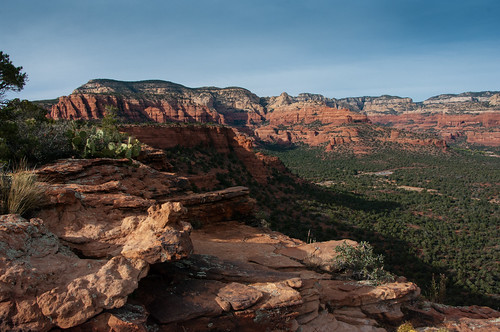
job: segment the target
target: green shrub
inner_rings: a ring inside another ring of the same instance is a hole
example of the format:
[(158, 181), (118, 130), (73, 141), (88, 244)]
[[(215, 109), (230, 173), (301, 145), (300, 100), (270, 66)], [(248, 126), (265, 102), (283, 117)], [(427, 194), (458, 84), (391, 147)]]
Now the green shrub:
[(46, 122), (41, 123), (30, 131), (35, 142), (29, 154), (31, 162), (42, 163), (49, 162), (57, 159), (70, 157), (73, 153), (73, 151), (70, 139), (71, 131), (71, 127), (70, 122), (61, 120)]
[(10, 173), (3, 170), (0, 173), (0, 214), (4, 214), (8, 213), (15, 214), (26, 215), (31, 211), (39, 207), (44, 198), (44, 191), (40, 184), (37, 181), (37, 176), (33, 171), (19, 168)]
[(134, 138), (126, 135), (119, 132), (116, 126), (117, 121), (115, 108), (106, 107), (106, 115), (103, 120), (100, 127), (87, 125), (82, 128), (74, 128), (72, 132), (71, 143), (75, 151), (83, 158), (96, 158), (100, 157), (109, 158), (126, 158), (131, 159), (138, 156), (141, 150), (141, 143)]
[(333, 270), (340, 271), (351, 272), (353, 278), (359, 280), (373, 280), (383, 282), (392, 281), (393, 279), (392, 275), (383, 268), (383, 256), (374, 254), (372, 246), (368, 243), (363, 241), (354, 247), (345, 242), (341, 245), (336, 247), (335, 250), (338, 255), (335, 258), (333, 264)]
[(31, 163), (41, 163), (53, 160), (59, 158), (71, 156), (71, 146), (68, 135), (70, 128), (67, 122), (61, 121), (51, 121), (46, 118), (47, 111), (34, 104), (26, 100), (13, 99), (0, 109), (0, 161), (5, 163), (18, 162), (21, 160), (25, 160)]
[(141, 150), (141, 146), (139, 141), (131, 137), (127, 137), (118, 132), (112, 132), (95, 127), (92, 127), (86, 130), (79, 130), (75, 132), (72, 141), (73, 148), (84, 158), (104, 157), (109, 158), (128, 158), (130, 159), (138, 156)]

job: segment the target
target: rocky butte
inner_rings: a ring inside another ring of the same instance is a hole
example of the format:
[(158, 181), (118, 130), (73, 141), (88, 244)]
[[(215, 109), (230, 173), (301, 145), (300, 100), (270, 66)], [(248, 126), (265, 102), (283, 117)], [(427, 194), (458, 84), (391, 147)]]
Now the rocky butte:
[[(387, 96), (374, 97), (328, 98), (321, 95), (304, 93), (294, 97), (284, 93), (276, 97), (259, 97), (245, 89), (236, 87), (222, 88), (209, 87), (189, 88), (171, 82), (154, 81), (125, 82), (101, 79), (90, 81), (77, 89), (69, 96), (60, 97), (56, 102), (40, 102), (49, 109), (49, 116), (55, 119), (98, 119), (104, 116), (106, 106), (111, 105), (116, 107), (123, 118), (131, 122), (194, 122), (222, 124), (235, 128), (261, 141), (285, 144), (300, 142), (314, 146), (323, 145), (330, 150), (339, 145), (350, 145), (356, 151), (366, 152), (369, 148), (360, 132), (368, 127), (377, 133), (371, 137), (378, 140), (399, 142), (403, 144), (444, 146), (446, 141), (465, 140), (470, 143), (493, 146), (500, 146), (500, 92), (465, 93), (457, 95), (439, 95), (420, 102), (415, 102), (410, 98)], [(422, 139), (422, 135), (411, 135), (411, 132), (434, 135), (435, 139)]]

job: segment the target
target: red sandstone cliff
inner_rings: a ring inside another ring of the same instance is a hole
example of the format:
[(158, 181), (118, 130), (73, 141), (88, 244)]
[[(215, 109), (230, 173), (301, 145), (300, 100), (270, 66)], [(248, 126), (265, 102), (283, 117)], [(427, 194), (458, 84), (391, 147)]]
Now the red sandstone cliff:
[(440, 134), (445, 140), (450, 142), (455, 140), (460, 137), (466, 137), (467, 142), (490, 146), (500, 146), (500, 112), (488, 112), (490, 113), (472, 114), (456, 114), (436, 113), (430, 114), (412, 113), (408, 113), (397, 115), (378, 115), (370, 116), (370, 120), (374, 123), (378, 124), (389, 125), (394, 128), (416, 132), (426, 132), (431, 131)]
[(93, 80), (75, 90), (70, 96), (59, 98), (59, 102), (52, 106), (49, 114), (52, 119), (98, 119), (104, 117), (106, 105), (115, 106), (119, 111), (119, 115), (130, 121), (150, 121), (162, 123), (169, 121), (215, 123), (238, 126), (244, 126), (261, 122), (264, 114), (264, 108), (259, 104), (260, 98), (243, 88), (208, 88), (190, 89), (178, 84), (160, 81), (124, 82), (109, 80)]
[[(366, 150), (355, 145), (364, 140), (357, 136), (357, 131), (344, 126), (357, 123), (367, 123), (380, 124), (398, 129), (424, 133), (438, 134), (449, 142), (458, 137), (467, 137), (468, 142), (495, 146), (499, 146), (500, 120), (499, 95), (491, 92), (436, 96), (421, 103), (415, 103), (409, 98), (387, 96), (334, 99), (312, 94), (304, 94), (294, 97), (284, 93), (276, 97), (260, 98), (247, 90), (235, 87), (222, 89), (210, 87), (192, 89), (171, 82), (159, 81), (124, 82), (109, 80), (92, 80), (74, 91), (71, 95), (59, 98), (58, 102), (51, 107), (49, 116), (55, 119), (98, 119), (104, 116), (106, 106), (111, 105), (116, 107), (120, 116), (131, 122), (190, 122), (215, 123), (235, 127), (261, 140), (280, 143), (290, 143), (301, 142), (312, 145), (326, 144), (331, 147), (341, 144), (351, 144), (354, 149)], [(412, 139), (400, 143), (412, 145), (416, 140)], [(442, 145), (433, 140), (430, 145)]]
[[(135, 137), (144, 143), (158, 149), (167, 149), (179, 146), (190, 148), (199, 147), (214, 149), (219, 153), (226, 155), (234, 154), (245, 166), (255, 180), (263, 184), (267, 183), (267, 179), (271, 174), (272, 169), (277, 169), (281, 171), (285, 171), (285, 167), (277, 158), (264, 155), (260, 153), (255, 153), (253, 149), (253, 144), (254, 140), (246, 135), (241, 133), (234, 129), (226, 127), (210, 125), (203, 126), (199, 125), (145, 126), (132, 126), (124, 126), (122, 130)], [(193, 176), (190, 180), (195, 183), (198, 187), (204, 187), (206, 182), (212, 180), (212, 183), (216, 181), (213, 174), (200, 177)]]

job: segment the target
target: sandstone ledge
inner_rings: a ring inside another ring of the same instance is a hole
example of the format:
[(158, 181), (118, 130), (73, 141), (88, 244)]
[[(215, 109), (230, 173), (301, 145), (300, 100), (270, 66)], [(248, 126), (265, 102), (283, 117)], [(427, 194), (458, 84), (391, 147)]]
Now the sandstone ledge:
[[(335, 329), (341, 331), (382, 331), (403, 321), (407, 312), (432, 322), (432, 326), (472, 326), (480, 323), (489, 328), (499, 326), (493, 319), (500, 314), (492, 309), (454, 309), (433, 305), (426, 311), (413, 305), (421, 292), (416, 285), (408, 282), (390, 283), (376, 286), (349, 280), (333, 280), (331, 273), (324, 273), (335, 254), (334, 248), (344, 241), (332, 241), (310, 244), (267, 230), (253, 228), (236, 221), (252, 215), (254, 203), (248, 196), (248, 188), (238, 187), (205, 194), (192, 194), (183, 187), (184, 180), (176, 178), (175, 174), (160, 172), (142, 164), (117, 160), (66, 160), (40, 169), (39, 173), (52, 180), (46, 183), (48, 201), (39, 214), (43, 219), (24, 220), (18, 216), (9, 215), (0, 217), (0, 329), (5, 330), (35, 330), (46, 331), (57, 326), (76, 331), (187, 331), (226, 330), (311, 331)], [(189, 223), (202, 220), (200, 229), (192, 230)], [(154, 192), (139, 190), (154, 184), (159, 186)]]

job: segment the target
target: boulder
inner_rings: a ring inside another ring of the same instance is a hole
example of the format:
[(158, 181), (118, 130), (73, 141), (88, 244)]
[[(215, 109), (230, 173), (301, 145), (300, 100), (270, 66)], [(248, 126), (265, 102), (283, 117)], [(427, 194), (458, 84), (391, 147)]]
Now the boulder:
[(146, 260), (149, 264), (185, 257), (193, 250), (189, 235), (192, 226), (183, 218), (186, 211), (179, 202), (156, 203), (160, 197), (165, 197), (182, 191), (187, 182), (170, 174), (160, 172), (140, 163), (132, 164), (127, 160), (99, 159), (85, 160), (69, 159), (38, 169), (37, 174), (46, 181), (46, 193), (48, 200), (38, 215), (44, 220), (48, 229), (62, 239), (66, 244), (86, 257), (110, 257), (120, 255), (130, 258), (138, 258)]
[(60, 242), (58, 238), (45, 227), (41, 219), (35, 218), (28, 221), (17, 215), (5, 215), (0, 218), (0, 330), (27, 330), (46, 331), (55, 325), (65, 329), (82, 323), (105, 309), (110, 309), (123, 306), (127, 300), (127, 296), (137, 288), (138, 281), (146, 275), (149, 265), (142, 259), (129, 259), (119, 256), (106, 260), (81, 259)]
[(257, 302), (263, 297), (263, 293), (254, 287), (247, 286), (243, 284), (237, 283), (230, 283), (220, 289), (217, 295), (221, 302), (228, 303), (233, 310), (242, 310), (247, 308), (251, 306)]

